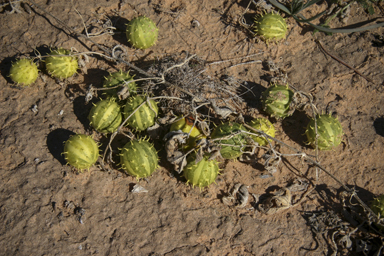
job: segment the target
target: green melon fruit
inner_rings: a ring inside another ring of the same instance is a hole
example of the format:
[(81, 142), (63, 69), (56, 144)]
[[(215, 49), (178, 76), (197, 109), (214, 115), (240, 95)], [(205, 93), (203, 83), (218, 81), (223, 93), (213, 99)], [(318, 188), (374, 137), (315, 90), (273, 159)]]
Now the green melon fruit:
[(196, 154), (191, 154), (187, 159), (187, 164), (183, 170), (184, 176), (188, 183), (192, 184), (192, 186), (197, 186), (201, 188), (208, 186), (214, 182), (219, 173), (219, 168), (217, 160), (208, 160), (210, 155), (205, 155), (202, 160), (196, 163)]
[(263, 110), (273, 117), (282, 119), (286, 117), (290, 114), (290, 106), (294, 94), (292, 90), (287, 86), (277, 85), (273, 85), (263, 92), (262, 97)]
[[(245, 148), (240, 146), (244, 145), (245, 147), (246, 143), (245, 134), (240, 133), (228, 139), (223, 139), (215, 142), (219, 144), (228, 144), (226, 145), (222, 145), (220, 152), (221, 156), (226, 159), (234, 159), (242, 155), (242, 150)], [(237, 132), (240, 130), (246, 130), (241, 124), (235, 123), (227, 122), (216, 127), (212, 133), (210, 138), (214, 139), (223, 138), (227, 136)]]
[[(250, 122), (249, 125), (254, 128), (262, 131), (268, 135), (272, 137), (275, 137), (275, 129), (273, 125), (268, 119), (264, 118), (256, 118)], [(251, 135), (252, 139), (256, 142), (261, 146), (265, 146), (268, 145), (268, 141), (261, 135), (259, 136)]]
[(29, 59), (23, 58), (25, 59), (20, 59), (13, 63), (11, 68), (9, 77), (11, 78), (13, 82), (17, 83), (18, 85), (27, 86), (33, 84), (36, 80), (38, 76), (38, 71), (39, 71), (36, 64), (30, 59)]
[[(317, 115), (316, 118), (318, 138), (317, 141), (319, 150), (329, 150), (337, 146), (341, 143), (343, 134), (342, 128), (339, 120), (335, 117), (325, 114)], [(305, 133), (308, 139), (309, 144), (315, 148), (316, 146), (315, 120), (311, 119), (308, 125)]]
[[(125, 86), (128, 87), (128, 91), (129, 91), (131, 95), (137, 93), (137, 87), (135, 82), (125, 83), (132, 80), (133, 80), (133, 76), (130, 75), (129, 72), (124, 72), (120, 70), (119, 72), (110, 73), (110, 75), (106, 77), (105, 78), (103, 85), (104, 88), (108, 88), (115, 87), (119, 85), (124, 85), (122, 84), (126, 83)], [(114, 96), (116, 97), (118, 92), (122, 89), (122, 86), (119, 86), (119, 87), (111, 89), (105, 91), (108, 96)]]
[(155, 23), (150, 19), (144, 16), (140, 16), (133, 19), (127, 24), (126, 33), (127, 39), (130, 44), (134, 47), (140, 49), (146, 49), (152, 46), (156, 43), (158, 36), (158, 29)]
[(278, 14), (274, 13), (270, 13), (263, 15), (255, 19), (254, 29), (257, 34), (266, 41), (274, 40), (277, 41), (285, 38), (287, 33), (287, 25), (285, 19)]
[[(153, 100), (149, 100), (149, 105), (146, 97), (142, 96), (133, 96), (135, 97), (130, 97), (125, 105), (124, 110), (124, 119), (128, 118), (135, 110), (135, 113), (127, 120), (127, 125), (134, 129), (138, 131), (142, 131), (147, 129), (155, 124), (155, 119), (158, 114), (158, 108), (157, 103)], [(146, 102), (143, 104), (141, 103)]]
[(65, 142), (64, 149), (64, 155), (65, 159), (69, 165), (76, 168), (81, 171), (85, 169), (89, 169), (93, 164), (95, 164), (99, 156), (99, 149), (97, 143), (89, 136), (82, 134), (77, 134), (72, 136)]
[[(46, 58), (45, 62), (47, 71), (54, 77), (62, 79), (68, 78), (74, 75), (76, 72), (78, 68), (78, 58), (75, 56), (71, 56), (71, 51), (62, 48), (58, 48), (60, 49), (52, 50), (49, 54), (50, 56)], [(58, 55), (68, 55), (66, 56), (56, 56)]]
[(146, 140), (131, 140), (121, 149), (120, 160), (121, 165), (123, 170), (128, 174), (133, 176), (137, 178), (145, 178), (151, 175), (156, 169), (158, 165), (158, 155), (156, 150), (153, 145)]
[(102, 133), (111, 133), (115, 132), (122, 122), (122, 116), (121, 109), (119, 104), (115, 102), (113, 98), (102, 100), (96, 103), (92, 108), (88, 116), (89, 121), (91, 126), (96, 130)]

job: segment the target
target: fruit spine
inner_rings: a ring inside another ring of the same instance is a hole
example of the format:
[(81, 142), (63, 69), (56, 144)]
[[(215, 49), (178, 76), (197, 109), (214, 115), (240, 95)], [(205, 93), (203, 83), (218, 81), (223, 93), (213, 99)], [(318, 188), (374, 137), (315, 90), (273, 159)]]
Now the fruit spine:
[(126, 34), (128, 42), (134, 47), (140, 49), (146, 49), (152, 46), (156, 43), (158, 36), (158, 29), (155, 23), (150, 19), (144, 16), (140, 16), (131, 20), (128, 24), (126, 30)]
[(115, 132), (120, 125), (122, 121), (122, 115), (121, 110), (119, 104), (115, 102), (113, 98), (102, 100), (94, 104), (88, 116), (89, 121), (91, 126), (96, 130), (102, 133), (111, 133)]
[(201, 188), (208, 186), (215, 181), (216, 178), (219, 173), (219, 168), (217, 160), (209, 160), (209, 155), (205, 155), (197, 164), (196, 161), (196, 155), (194, 154), (189, 156), (187, 160), (187, 164), (183, 170), (184, 176), (188, 183), (192, 184), (192, 186), (197, 186)]
[[(321, 150), (329, 150), (339, 145), (342, 139), (343, 133), (341, 125), (337, 118), (327, 114), (316, 115), (317, 131), (318, 136), (317, 140), (318, 148)], [(309, 144), (316, 148), (316, 139), (315, 120), (311, 119), (308, 125), (305, 133), (308, 139)]]
[(277, 85), (277, 84), (270, 87), (265, 91), (263, 92), (262, 97), (262, 103), (264, 111), (273, 117), (280, 118), (282, 119), (290, 115), (290, 106), (294, 94), (292, 90), (288, 86)]
[(68, 164), (76, 168), (80, 171), (85, 169), (89, 169), (93, 164), (95, 164), (99, 156), (99, 149), (97, 143), (89, 136), (82, 134), (77, 134), (72, 136), (65, 142), (64, 149), (64, 157)]
[(157, 103), (153, 100), (148, 100), (143, 96), (136, 96), (130, 98), (127, 102), (124, 108), (124, 117), (127, 118), (131, 116), (127, 121), (127, 124), (132, 128), (138, 131), (142, 131), (146, 129), (155, 124), (155, 119), (158, 114), (158, 108)]
[(120, 162), (123, 170), (128, 174), (133, 176), (137, 178), (144, 178), (150, 176), (156, 169), (158, 165), (158, 155), (156, 150), (153, 145), (146, 140), (132, 140), (125, 145), (121, 150), (120, 157)]
[(9, 77), (13, 80), (12, 81), (23, 86), (28, 86), (35, 82), (38, 76), (38, 70), (37, 66), (32, 60), (24, 58), (25, 59), (20, 59), (13, 63), (11, 68)]
[[(54, 77), (62, 79), (68, 78), (74, 75), (76, 72), (78, 68), (78, 61), (77, 57), (73, 56), (70, 56), (71, 54), (70, 50), (62, 49), (64, 48), (58, 48), (60, 49), (53, 50), (49, 53), (50, 57), (47, 57), (45, 61), (47, 71)], [(56, 56), (58, 55), (68, 55), (66, 56)]]
[(274, 40), (278, 41), (279, 40), (284, 39), (287, 33), (287, 25), (284, 18), (279, 15), (280, 14), (274, 13), (268, 13), (266, 14), (261, 16), (256, 19), (255, 18), (255, 23), (254, 28), (256, 33), (264, 39), (265, 41)]

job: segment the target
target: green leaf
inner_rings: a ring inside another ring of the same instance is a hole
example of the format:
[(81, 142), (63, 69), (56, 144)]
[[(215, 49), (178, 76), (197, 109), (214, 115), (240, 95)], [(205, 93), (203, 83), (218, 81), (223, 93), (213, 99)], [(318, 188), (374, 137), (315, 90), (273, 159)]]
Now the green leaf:
[(304, 18), (302, 15), (299, 16), (303, 17), (299, 19), (297, 16), (291, 16), (294, 17), (297, 21), (302, 22), (309, 22), (316, 19), (321, 16), (325, 13), (327, 12), (325, 11), (322, 12), (318, 14), (313, 17), (306, 19), (301, 19)]
[(317, 3), (318, 2), (322, 0), (312, 0), (310, 1), (309, 1), (305, 4), (303, 6), (301, 10), (303, 10), (308, 7), (312, 5)]
[[(300, 11), (320, 1), (321, 0), (311, 0), (303, 5), (303, 0), (292, 0), (291, 11), (285, 6), (276, 0), (269, 0), (269, 2), (277, 8), (285, 12), (293, 17), (297, 21), (306, 23), (318, 30), (327, 33), (348, 33), (359, 32), (377, 28), (384, 26), (384, 23), (379, 23), (372, 25), (363, 27), (351, 28), (340, 28), (332, 29), (327, 27), (323, 25), (315, 25), (309, 22), (319, 17), (325, 13), (325, 11), (310, 18), (306, 19), (303, 15), (299, 14)], [(369, 13), (374, 13), (373, 7), (366, 1), (376, 1), (374, 0), (356, 0), (364, 7), (368, 10)]]
[(292, 14), (288, 8), (287, 8), (282, 4), (275, 0), (269, 0), (269, 2), (277, 8), (285, 12), (290, 15), (292, 15)]
[(372, 29), (378, 28), (384, 26), (384, 23), (379, 23), (372, 25), (363, 27), (353, 28), (354, 29), (340, 28), (332, 29), (323, 27), (318, 25), (315, 25), (309, 22), (305, 22), (307, 23), (313, 27), (321, 31), (328, 33), (348, 33), (359, 32)]
[[(321, 26), (325, 28), (331, 28), (327, 25), (324, 24), (320, 25)], [(334, 34), (330, 32), (323, 32), (327, 34), (325, 35), (329, 35), (329, 36)], [(317, 29), (315, 29), (313, 33), (314, 34), (320, 31)]]

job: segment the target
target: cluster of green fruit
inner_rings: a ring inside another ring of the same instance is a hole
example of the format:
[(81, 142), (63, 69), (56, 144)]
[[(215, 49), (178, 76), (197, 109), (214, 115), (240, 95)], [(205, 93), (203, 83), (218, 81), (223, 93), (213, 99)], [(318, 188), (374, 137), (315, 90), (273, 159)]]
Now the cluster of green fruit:
[[(106, 98), (100, 100), (94, 104), (89, 113), (88, 118), (91, 126), (97, 131), (104, 134), (113, 133), (121, 126), (123, 119), (127, 119), (126, 125), (138, 132), (143, 131), (154, 124), (158, 113), (157, 103), (153, 100), (148, 99), (142, 95), (137, 95), (137, 86), (129, 72), (124, 72), (120, 71), (111, 74), (104, 79), (103, 87), (107, 89)], [(127, 173), (138, 178), (144, 178), (149, 176), (154, 172), (157, 167), (158, 157), (157, 152), (148, 140), (141, 139), (128, 142), (120, 151), (120, 165)], [(65, 158), (70, 165), (80, 170), (87, 169), (93, 165), (98, 160), (99, 150), (97, 144), (91, 137), (85, 135), (77, 134), (66, 141), (64, 149)], [(116, 95), (119, 90), (110, 87), (125, 86), (129, 91), (131, 96), (125, 101), (117, 101)], [(88, 158), (88, 161), (83, 160)]]
[[(309, 122), (305, 133), (310, 145), (321, 150), (330, 150), (340, 144), (342, 140), (343, 133), (341, 125), (337, 118), (327, 114), (321, 114), (316, 116), (316, 121), (313, 117)], [(266, 90), (263, 94), (262, 101), (264, 110), (273, 117), (282, 119), (288, 116), (293, 111), (290, 111), (294, 93), (288, 86), (278, 85), (273, 85)]]
[[(113, 73), (106, 77), (103, 86), (107, 91), (107, 98), (101, 100), (94, 105), (91, 110), (88, 117), (91, 126), (100, 133), (112, 133), (116, 131), (123, 121), (123, 116), (126, 120), (126, 125), (137, 131), (142, 131), (153, 125), (158, 114), (158, 110), (157, 103), (152, 100), (147, 100), (147, 97), (136, 95), (136, 85), (129, 73), (120, 71)], [(142, 139), (138, 140), (133, 140), (126, 144), (121, 150), (121, 166), (128, 173), (139, 178), (143, 178), (151, 175), (157, 166), (158, 159), (157, 152), (151, 144), (147, 140)], [(83, 134), (76, 134), (67, 140), (64, 147), (64, 157), (69, 164), (81, 171), (85, 169), (89, 169), (97, 160), (99, 156), (99, 146), (91, 137)], [(145, 49), (155, 44), (157, 40), (158, 30), (154, 22), (147, 17), (141, 16), (130, 21), (127, 27), (126, 34), (128, 41), (134, 48)], [(45, 68), (49, 74), (56, 78), (63, 79), (69, 78), (75, 74), (78, 68), (78, 58), (69, 50), (60, 48), (51, 51), (44, 60)], [(31, 59), (24, 58), (16, 61), (11, 67), (9, 77), (17, 84), (23, 86), (28, 86), (32, 84), (36, 81), (39, 72), (37, 64)], [(125, 86), (131, 96), (124, 104), (116, 102), (116, 96), (120, 86)]]
[[(242, 132), (247, 131), (245, 127), (239, 123), (227, 122), (216, 127), (209, 137), (221, 147), (220, 152), (221, 156), (225, 159), (234, 159), (238, 157), (243, 153), (243, 149), (247, 147), (246, 135)], [(219, 173), (219, 162), (214, 159), (210, 159), (210, 155), (206, 154), (197, 162), (197, 156), (195, 151), (187, 157), (187, 165), (184, 167), (183, 172), (187, 182), (194, 186), (205, 187), (214, 182)], [(179, 120), (171, 125), (170, 131), (181, 131), (189, 136), (185, 144), (181, 149), (186, 152), (196, 147), (198, 141), (202, 139), (206, 139), (206, 136), (195, 126), (193, 121), (190, 120), (190, 116)], [(256, 118), (249, 124), (256, 129), (262, 130), (273, 138), (275, 134), (275, 129), (268, 119), (262, 118)], [(251, 138), (260, 145), (267, 145), (268, 143), (264, 137), (255, 135)]]
[[(112, 133), (116, 131), (121, 124), (123, 119), (130, 117), (127, 121), (127, 125), (137, 131), (142, 131), (155, 124), (155, 118), (158, 114), (158, 110), (157, 103), (152, 100), (147, 100), (145, 96), (141, 95), (137, 95), (137, 88), (136, 84), (133, 80), (133, 77), (129, 75), (129, 72), (118, 71), (120, 72), (115, 72), (106, 77), (102, 86), (106, 89), (106, 99), (101, 100), (93, 106), (89, 114), (88, 118), (92, 127), (99, 132), (104, 133)], [(125, 104), (118, 103), (116, 96), (120, 88), (114, 88), (124, 86), (125, 86), (131, 96), (128, 99)], [(136, 110), (140, 105), (140, 109)]]
[[(156, 43), (158, 36), (158, 29), (152, 20), (144, 16), (140, 16), (131, 20), (127, 25), (126, 34), (128, 42), (135, 48), (142, 49), (146, 49), (152, 46)], [(72, 54), (70, 50), (61, 48), (51, 51), (45, 61), (45, 65), (47, 72), (56, 78), (63, 79), (68, 78), (74, 75), (78, 68), (78, 58)], [(256, 19), (254, 28), (256, 33), (268, 42), (270, 40), (279, 40), (285, 38), (287, 31), (287, 25), (284, 19), (278, 14), (272, 13), (268, 13)], [(32, 59), (24, 58), (16, 61), (12, 66), (10, 72), (10, 78), (19, 85), (24, 86), (28, 86), (34, 83), (37, 79), (39, 70), (37, 65)]]
[[(226, 122), (216, 127), (211, 134), (211, 139), (220, 145), (220, 154), (225, 159), (234, 159), (240, 157), (246, 148), (250, 146), (247, 140), (247, 130), (242, 124), (231, 122)], [(311, 119), (307, 127), (306, 133), (309, 144), (321, 150), (329, 150), (339, 145), (343, 134), (341, 125), (338, 119), (329, 115), (318, 115), (316, 118), (316, 129), (315, 126), (315, 119)], [(288, 116), (290, 112), (290, 107), (294, 93), (288, 86), (277, 85), (273, 85), (264, 92), (262, 98), (263, 110), (272, 117), (282, 119)], [(199, 163), (191, 166), (187, 166), (187, 169), (197, 165), (205, 165), (205, 169), (204, 182), (198, 179), (191, 179), (190, 175), (186, 177), (189, 182), (200, 187), (208, 185), (214, 181), (218, 173), (218, 163), (214, 160), (208, 160), (204, 158), (205, 163)], [(275, 129), (272, 123), (266, 118), (256, 118), (247, 124), (251, 127), (262, 132), (271, 137), (275, 137)], [(184, 133), (190, 133), (192, 141), (187, 141), (188, 145), (194, 146), (196, 139), (202, 136), (201, 132), (196, 128), (184, 121), (185, 122), (177, 125), (171, 130), (181, 129)], [(260, 134), (248, 131), (254, 133), (250, 137), (260, 146), (267, 146), (271, 140)], [(190, 161), (194, 161), (195, 157), (191, 157)]]
[[(127, 25), (126, 34), (128, 42), (134, 47), (140, 49), (146, 49), (152, 46), (156, 43), (158, 36), (158, 29), (152, 20), (144, 16), (140, 16), (131, 20)], [(45, 61), (45, 66), (48, 73), (57, 78), (62, 79), (68, 78), (74, 75), (78, 68), (78, 58), (72, 54), (70, 50), (61, 48), (51, 51)], [(270, 40), (279, 40), (285, 38), (287, 30), (287, 25), (284, 19), (278, 14), (272, 13), (268, 13), (255, 20), (255, 32), (268, 42)], [(12, 66), (10, 72), (10, 78), (19, 85), (24, 86), (28, 86), (34, 83), (37, 79), (39, 70), (37, 65), (32, 59), (24, 58), (16, 61)]]
[[(140, 49), (146, 49), (152, 46), (156, 43), (158, 36), (158, 29), (152, 20), (144, 16), (140, 16), (131, 20), (127, 25), (126, 34), (128, 42), (134, 47)], [(74, 75), (78, 68), (78, 58), (72, 54), (70, 50), (61, 48), (51, 51), (45, 61), (45, 65), (47, 72), (56, 78), (63, 79), (68, 78)], [(273, 13), (268, 13), (255, 20), (255, 32), (268, 42), (270, 40), (279, 40), (286, 37), (287, 25), (284, 19), (280, 15)], [(24, 58), (16, 61), (12, 66), (10, 72), (10, 78), (19, 85), (24, 86), (28, 86), (34, 83), (37, 79), (39, 70), (37, 65), (32, 59)]]
[[(134, 47), (140, 49), (145, 49), (151, 47), (156, 43), (158, 35), (158, 29), (153, 21), (146, 17), (141, 16), (133, 19), (127, 24), (126, 34), (128, 42)], [(45, 68), (49, 74), (56, 78), (63, 79), (69, 78), (75, 74), (78, 68), (78, 58), (67, 49), (60, 48), (51, 51), (48, 55), (49, 55), (45, 60)], [(13, 63), (11, 68), (9, 77), (10, 77), (12, 81), (21, 86), (28, 86), (32, 84), (36, 81), (39, 72), (37, 64), (32, 59), (26, 58), (22, 58)]]
[[(45, 67), (48, 73), (54, 77), (62, 79), (68, 78), (74, 75), (78, 68), (78, 59), (76, 56), (72, 55), (70, 51), (62, 48), (61, 48), (50, 51), (49, 56), (45, 60)], [(37, 79), (39, 70), (36, 63), (32, 59), (24, 58), (16, 61), (11, 67), (9, 76), (13, 81), (19, 85), (24, 86), (28, 86), (34, 83)]]
[[(127, 120), (126, 123), (130, 128), (138, 132), (143, 131), (155, 124), (155, 120), (158, 113), (157, 103), (151, 99), (147, 100), (144, 96), (136, 95), (136, 85), (134, 82), (126, 83), (133, 78), (127, 73), (120, 71), (111, 74), (105, 78), (103, 88), (109, 88), (117, 85), (128, 86), (131, 91), (131, 97), (123, 104), (117, 101), (114, 93), (110, 94), (114, 89), (108, 89), (107, 98), (101, 100), (94, 104), (88, 116), (91, 126), (97, 131), (105, 134), (115, 132), (122, 123), (123, 118)], [(125, 145), (120, 151), (120, 163), (122, 168), (126, 173), (139, 178), (143, 178), (147, 177), (153, 173), (157, 167), (158, 155), (152, 144), (145, 140), (132, 140)], [(64, 155), (67, 162), (72, 166), (80, 170), (89, 168), (98, 160), (99, 150), (97, 143), (89, 136), (78, 134), (66, 141), (64, 149)], [(233, 159), (238, 157), (243, 153), (243, 148), (247, 146), (246, 137), (242, 132), (247, 130), (240, 124), (236, 123), (227, 122), (216, 127), (211, 134), (211, 139), (217, 140), (219, 145), (222, 145), (220, 153), (224, 159)], [(219, 172), (218, 162), (215, 160), (210, 160), (208, 154), (204, 156), (202, 160), (196, 163), (196, 154), (192, 153), (187, 159), (187, 164), (184, 168), (183, 172), (186, 180), (194, 186), (204, 187), (214, 182)], [(198, 140), (206, 138), (198, 128), (187, 118), (182, 118), (171, 125), (170, 131), (176, 131), (180, 130), (185, 133), (190, 134), (183, 151), (189, 150), (195, 147)], [(263, 131), (270, 136), (274, 137), (275, 129), (268, 119), (263, 118), (259, 118), (252, 121), (250, 125), (255, 128)], [(264, 137), (255, 135), (251, 137), (260, 145), (267, 145), (268, 141)]]
[[(140, 132), (145, 130), (155, 124), (155, 120), (158, 114), (158, 107), (156, 102), (149, 99), (144, 95), (137, 95), (137, 86), (129, 72), (114, 72), (106, 77), (103, 86), (106, 90), (106, 98), (94, 104), (88, 116), (90, 124), (96, 131), (106, 134), (115, 132), (123, 122), (133, 130)], [(120, 151), (120, 166), (129, 174), (139, 178), (149, 177), (157, 168), (158, 156), (154, 146), (145, 139), (129, 141)], [(220, 154), (225, 159), (234, 159), (242, 155), (245, 149), (250, 146), (247, 140), (247, 129), (239, 123), (227, 122), (216, 127), (211, 134), (210, 139), (220, 146)], [(88, 169), (97, 161), (99, 154), (99, 148), (97, 144), (91, 137), (81, 134), (77, 134), (66, 141), (64, 151), (65, 158), (70, 165), (80, 170)], [(309, 123), (306, 133), (310, 144), (314, 146), (317, 144), (319, 149), (330, 149), (340, 143), (342, 134), (341, 126), (337, 119), (327, 115), (319, 115), (317, 119), (317, 129), (314, 128), (314, 121)], [(218, 161), (210, 159), (209, 155), (204, 155), (202, 160), (196, 161), (197, 157), (195, 153), (191, 153), (187, 159), (187, 164), (183, 170), (186, 180), (194, 186), (204, 187), (214, 182), (219, 172)], [(127, 39), (134, 48), (145, 49), (155, 44), (158, 36), (158, 30), (154, 22), (148, 18), (141, 16), (130, 21), (126, 30)], [(264, 92), (262, 101), (264, 110), (273, 117), (285, 119), (289, 114), (293, 93), (287, 86), (274, 85)], [(69, 50), (58, 49), (52, 51), (45, 61), (47, 70), (52, 76), (63, 79), (72, 76), (78, 68), (77, 59)], [(284, 38), (287, 28), (286, 24), (283, 18), (277, 14), (271, 13), (260, 17), (256, 22), (255, 30), (267, 40)], [(38, 73), (37, 66), (31, 60), (23, 59), (18, 61), (12, 66), (10, 78), (19, 84), (28, 85), (36, 80)], [(183, 118), (171, 125), (170, 131), (180, 130), (189, 136), (186, 144), (182, 150), (186, 151), (196, 147), (196, 141), (206, 137), (187, 118)], [(271, 137), (275, 137), (275, 128), (267, 118), (257, 118), (248, 124), (255, 129), (263, 132)], [(116, 96), (121, 86), (125, 86), (131, 96), (126, 102), (118, 101)], [(258, 146), (265, 146), (270, 143), (265, 136), (253, 132), (254, 135), (250, 136)]]
[[(128, 142), (120, 151), (120, 163), (124, 171), (133, 176), (139, 178), (144, 178), (150, 176), (156, 169), (158, 165), (158, 157), (157, 152), (152, 144), (147, 141), (149, 140), (141, 139), (139, 140), (135, 139)], [(64, 151), (64, 157), (68, 164), (80, 170), (89, 169), (92, 165), (96, 163), (99, 156), (99, 147), (92, 137), (82, 134), (77, 134), (72, 136), (65, 142)]]

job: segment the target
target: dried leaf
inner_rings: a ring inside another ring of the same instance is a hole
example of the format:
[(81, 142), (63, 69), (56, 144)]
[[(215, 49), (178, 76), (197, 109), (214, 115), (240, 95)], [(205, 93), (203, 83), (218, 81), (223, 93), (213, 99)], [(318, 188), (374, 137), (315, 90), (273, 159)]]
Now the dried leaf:
[(241, 204), (237, 207), (241, 208), (245, 207), (248, 201), (249, 197), (249, 193), (247, 187), (248, 186), (242, 185), (241, 185), (238, 191), (239, 192), (238, 195), (239, 199), (238, 200), (240, 203)]
[(78, 58), (78, 63), (81, 70), (84, 74), (88, 74), (87, 72), (88, 70), (86, 65), (84, 61), (83, 59), (82, 61), (81, 57), (79, 60)]
[(186, 155), (181, 151), (179, 149), (180, 145), (184, 144), (188, 135), (188, 134), (184, 133), (180, 131), (173, 131), (165, 135), (164, 139), (167, 140), (165, 144), (165, 148), (167, 153), (167, 160), (174, 165), (175, 170), (179, 173), (181, 173), (183, 169), (186, 165), (187, 163), (186, 159)]
[(293, 184), (287, 187), (291, 192), (294, 192), (307, 190), (308, 186), (309, 186), (308, 182), (303, 181), (300, 179), (296, 179)]
[(223, 203), (228, 206), (233, 206), (235, 205), (235, 201), (236, 201), (234, 197), (231, 195), (227, 196), (224, 196), (222, 199)]
[(95, 91), (95, 89), (94, 89), (92, 84), (90, 84), (86, 93), (85, 100), (85, 104), (86, 104), (90, 103), (88, 102), (91, 101), (94, 95)]
[(203, 155), (204, 153), (201, 147), (196, 153), (196, 157), (195, 162), (196, 164), (200, 162), (203, 158)]
[(349, 236), (349, 234), (346, 235), (345, 235), (340, 239), (340, 243), (343, 245), (343, 248), (347, 248), (348, 249), (352, 247), (352, 242)]
[(235, 206), (235, 205), (240, 208), (241, 208), (245, 207), (249, 199), (249, 194), (247, 186), (239, 183), (234, 186), (232, 193), (227, 196), (224, 196), (222, 200), (223, 200), (223, 203), (229, 206)]
[(260, 211), (267, 215), (276, 213), (282, 210), (287, 209), (292, 206), (291, 205), (291, 195), (290, 190), (286, 188), (283, 188), (279, 190), (272, 196), (263, 201), (258, 207), (259, 211)]
[(217, 115), (221, 116), (224, 120), (225, 119), (231, 114), (236, 112), (228, 107), (218, 107), (215, 100), (210, 100), (211, 105)]
[(158, 122), (163, 125), (170, 124), (174, 122), (175, 122), (178, 117), (174, 114), (172, 110), (171, 110), (167, 112), (164, 117), (158, 118)]
[(197, 126), (200, 131), (202, 131), (202, 132), (205, 136), (209, 136), (210, 135), (210, 131), (209, 126), (205, 121), (202, 121), (198, 122)]

